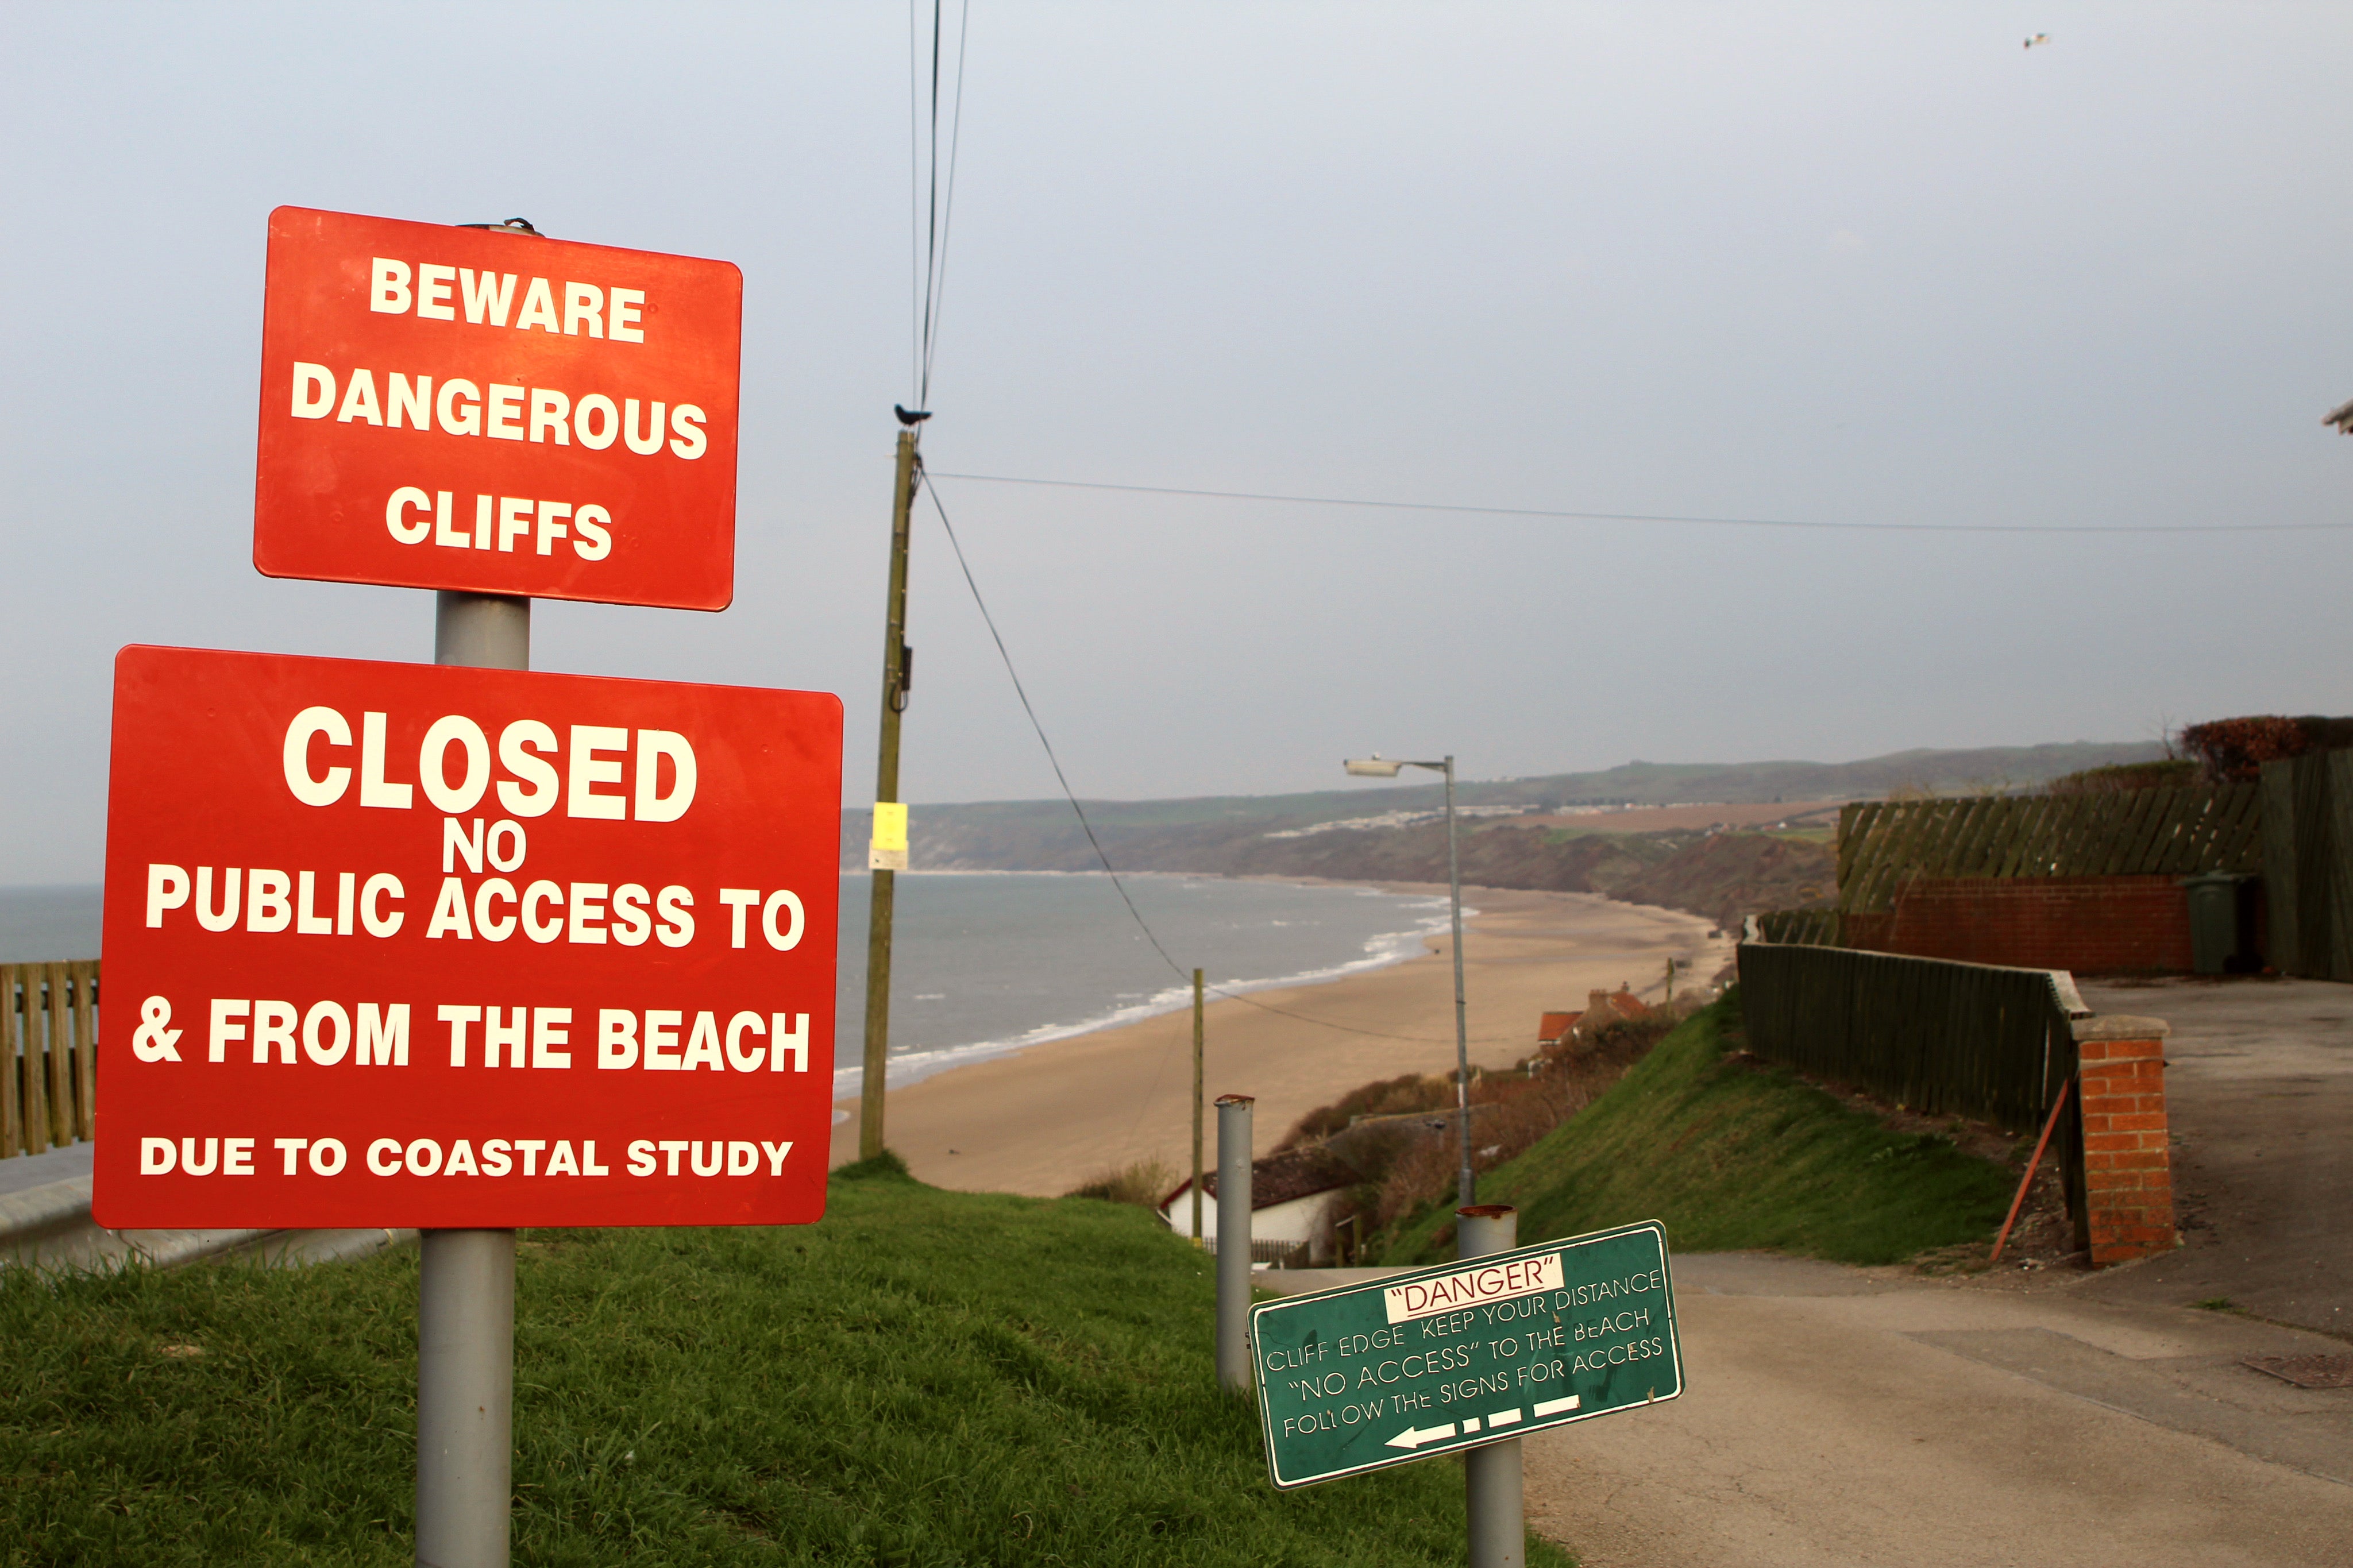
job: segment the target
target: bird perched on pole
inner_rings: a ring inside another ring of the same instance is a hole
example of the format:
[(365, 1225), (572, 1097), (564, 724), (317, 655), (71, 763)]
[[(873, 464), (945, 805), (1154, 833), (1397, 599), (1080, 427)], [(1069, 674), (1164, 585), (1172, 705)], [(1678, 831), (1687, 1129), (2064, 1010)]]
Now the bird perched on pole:
[(902, 426), (911, 428), (930, 418), (933, 415), (928, 411), (912, 411), (894, 404), (893, 408), (895, 416)]

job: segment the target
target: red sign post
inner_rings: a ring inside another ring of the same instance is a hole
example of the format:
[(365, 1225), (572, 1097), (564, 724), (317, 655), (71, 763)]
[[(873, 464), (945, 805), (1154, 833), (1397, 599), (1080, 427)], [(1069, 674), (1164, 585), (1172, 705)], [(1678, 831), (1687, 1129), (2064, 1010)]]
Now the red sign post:
[(270, 215), (264, 322), (254, 561), (265, 575), (709, 610), (732, 601), (742, 285), (733, 264), (485, 230), (283, 207)]
[(822, 1213), (832, 1092), (841, 704), (830, 695), (456, 668), (132, 647), (117, 658), (103, 932), (108, 1006), (93, 1214), (107, 1226), (471, 1227), (812, 1222)]

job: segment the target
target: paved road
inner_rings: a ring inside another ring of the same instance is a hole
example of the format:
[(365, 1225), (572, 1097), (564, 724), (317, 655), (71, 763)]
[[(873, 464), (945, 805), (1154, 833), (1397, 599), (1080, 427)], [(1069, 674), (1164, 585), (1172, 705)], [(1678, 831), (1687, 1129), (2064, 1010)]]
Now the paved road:
[(2087, 1003), (2098, 1012), (2147, 1014), (2171, 1023), (2167, 1079), (2178, 1196), (2187, 1245), (2170, 1256), (2105, 1274), (2079, 1289), (2094, 1299), (2155, 1304), (2225, 1298), (2253, 1313), (2353, 1338), (2353, 986), (2309, 981), (2248, 979), (2220, 983), (2178, 980), (2147, 985), (2081, 984)]
[(1528, 1440), (1529, 1523), (1577, 1551), (1589, 1568), (1811, 1568), (1811, 1564), (2026, 1565), (2318, 1565), (2353, 1562), (2353, 1391), (2304, 1392), (2240, 1365), (2241, 1356), (2343, 1350), (2341, 1342), (2227, 1314), (2095, 1300), (2063, 1291), (2014, 1291), (1757, 1255), (1679, 1258), (1678, 1306), (1689, 1391), (1682, 1399)]
[[(2082, 986), (2095, 1011), (2158, 1016), (2169, 1021), (2168, 1089), (2186, 1246), (2173, 1254), (2095, 1275), (2060, 1270), (1949, 1281), (1742, 1254), (1677, 1261), (1690, 1394), (1668, 1409), (1628, 1415), (1530, 1443), (1531, 1521), (1575, 1547), (1593, 1568), (1831, 1564), (2345, 1564), (2353, 1562), (2353, 1390), (2303, 1391), (2242, 1365), (2246, 1355), (2348, 1353), (2353, 1321), (2353, 986), (2251, 980)], [(2191, 1310), (2219, 1297), (2254, 1316)]]
[[(1600, 1568), (1811, 1568), (1832, 1564), (2303, 1568), (2353, 1563), (2353, 1390), (2302, 1390), (2244, 1366), (2243, 1357), (2353, 1352), (2353, 988), (2293, 980), (2082, 986), (2096, 1011), (2158, 1016), (2172, 1024), (2168, 1085), (2187, 1246), (2176, 1253), (2094, 1275), (2062, 1269), (1944, 1279), (1752, 1254), (1677, 1257), (1678, 1312), (1690, 1391), (1680, 1400), (1527, 1439), (1529, 1522)], [(2218, 1298), (2243, 1311), (2198, 1310), (2189, 1304)]]
[[(1668, 1405), (1616, 1415), (1525, 1440), (1528, 1523), (1577, 1552), (1588, 1568), (2341, 1568), (2353, 1559), (2353, 1390), (2304, 1391), (2242, 1365), (2242, 1357), (2342, 1352), (2342, 1342), (2228, 1313), (2093, 1299), (2079, 1291), (1868, 1270), (1762, 1254), (1680, 1255), (1673, 1263), (1688, 1393)], [(1282, 1290), (1317, 1289), (1380, 1277), (1388, 1269), (1261, 1272), (1259, 1282)]]

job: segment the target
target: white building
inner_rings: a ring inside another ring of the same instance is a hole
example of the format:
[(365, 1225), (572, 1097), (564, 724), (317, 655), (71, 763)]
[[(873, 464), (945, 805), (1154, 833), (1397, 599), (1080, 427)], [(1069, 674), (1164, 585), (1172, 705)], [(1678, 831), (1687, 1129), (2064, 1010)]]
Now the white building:
[[(1251, 1235), (1254, 1242), (1307, 1243), (1311, 1263), (1326, 1264), (1334, 1255), (1333, 1205), (1345, 1191), (1363, 1179), (1350, 1167), (1320, 1147), (1284, 1151), (1253, 1162), (1251, 1182)], [(1187, 1177), (1158, 1206), (1164, 1221), (1179, 1235), (1191, 1236), (1192, 1183)], [(1214, 1241), (1217, 1232), (1217, 1175), (1213, 1169), (1205, 1174), (1201, 1201), (1201, 1234), (1206, 1241)]]

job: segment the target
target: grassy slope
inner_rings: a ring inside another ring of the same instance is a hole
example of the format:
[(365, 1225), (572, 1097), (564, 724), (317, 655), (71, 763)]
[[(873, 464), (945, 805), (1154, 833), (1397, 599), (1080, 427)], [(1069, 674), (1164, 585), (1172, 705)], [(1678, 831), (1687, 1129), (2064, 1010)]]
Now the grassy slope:
[[(1965, 1155), (1940, 1136), (1897, 1134), (1784, 1070), (1725, 1059), (1724, 1029), (1737, 1021), (1725, 1003), (1688, 1019), (1597, 1102), (1480, 1183), (1481, 1200), (1518, 1205), (1524, 1243), (1649, 1218), (1662, 1220), (1676, 1251), (1774, 1248), (1863, 1265), (1897, 1261), (1928, 1249), (1989, 1237), (2002, 1217), (2016, 1178), (2000, 1165)], [(1443, 1206), (1407, 1226), (1389, 1253), (1393, 1262), (1450, 1258), (1451, 1212)]]
[[(1252, 1410), (1213, 1391), (1208, 1263), (1133, 1207), (941, 1193), (887, 1172), (836, 1182), (827, 1221), (805, 1229), (553, 1231), (527, 1235), (517, 1285), (516, 1561), (541, 1563), (1450, 1563), (1461, 1560), (1460, 1466), (1445, 1459), (1282, 1496), (1267, 1485)], [(52, 1281), (0, 1272), (0, 1563), (408, 1563), (413, 1486), (416, 1254), (299, 1271), (231, 1266)], [(1531, 1562), (1566, 1562), (1537, 1542)]]

